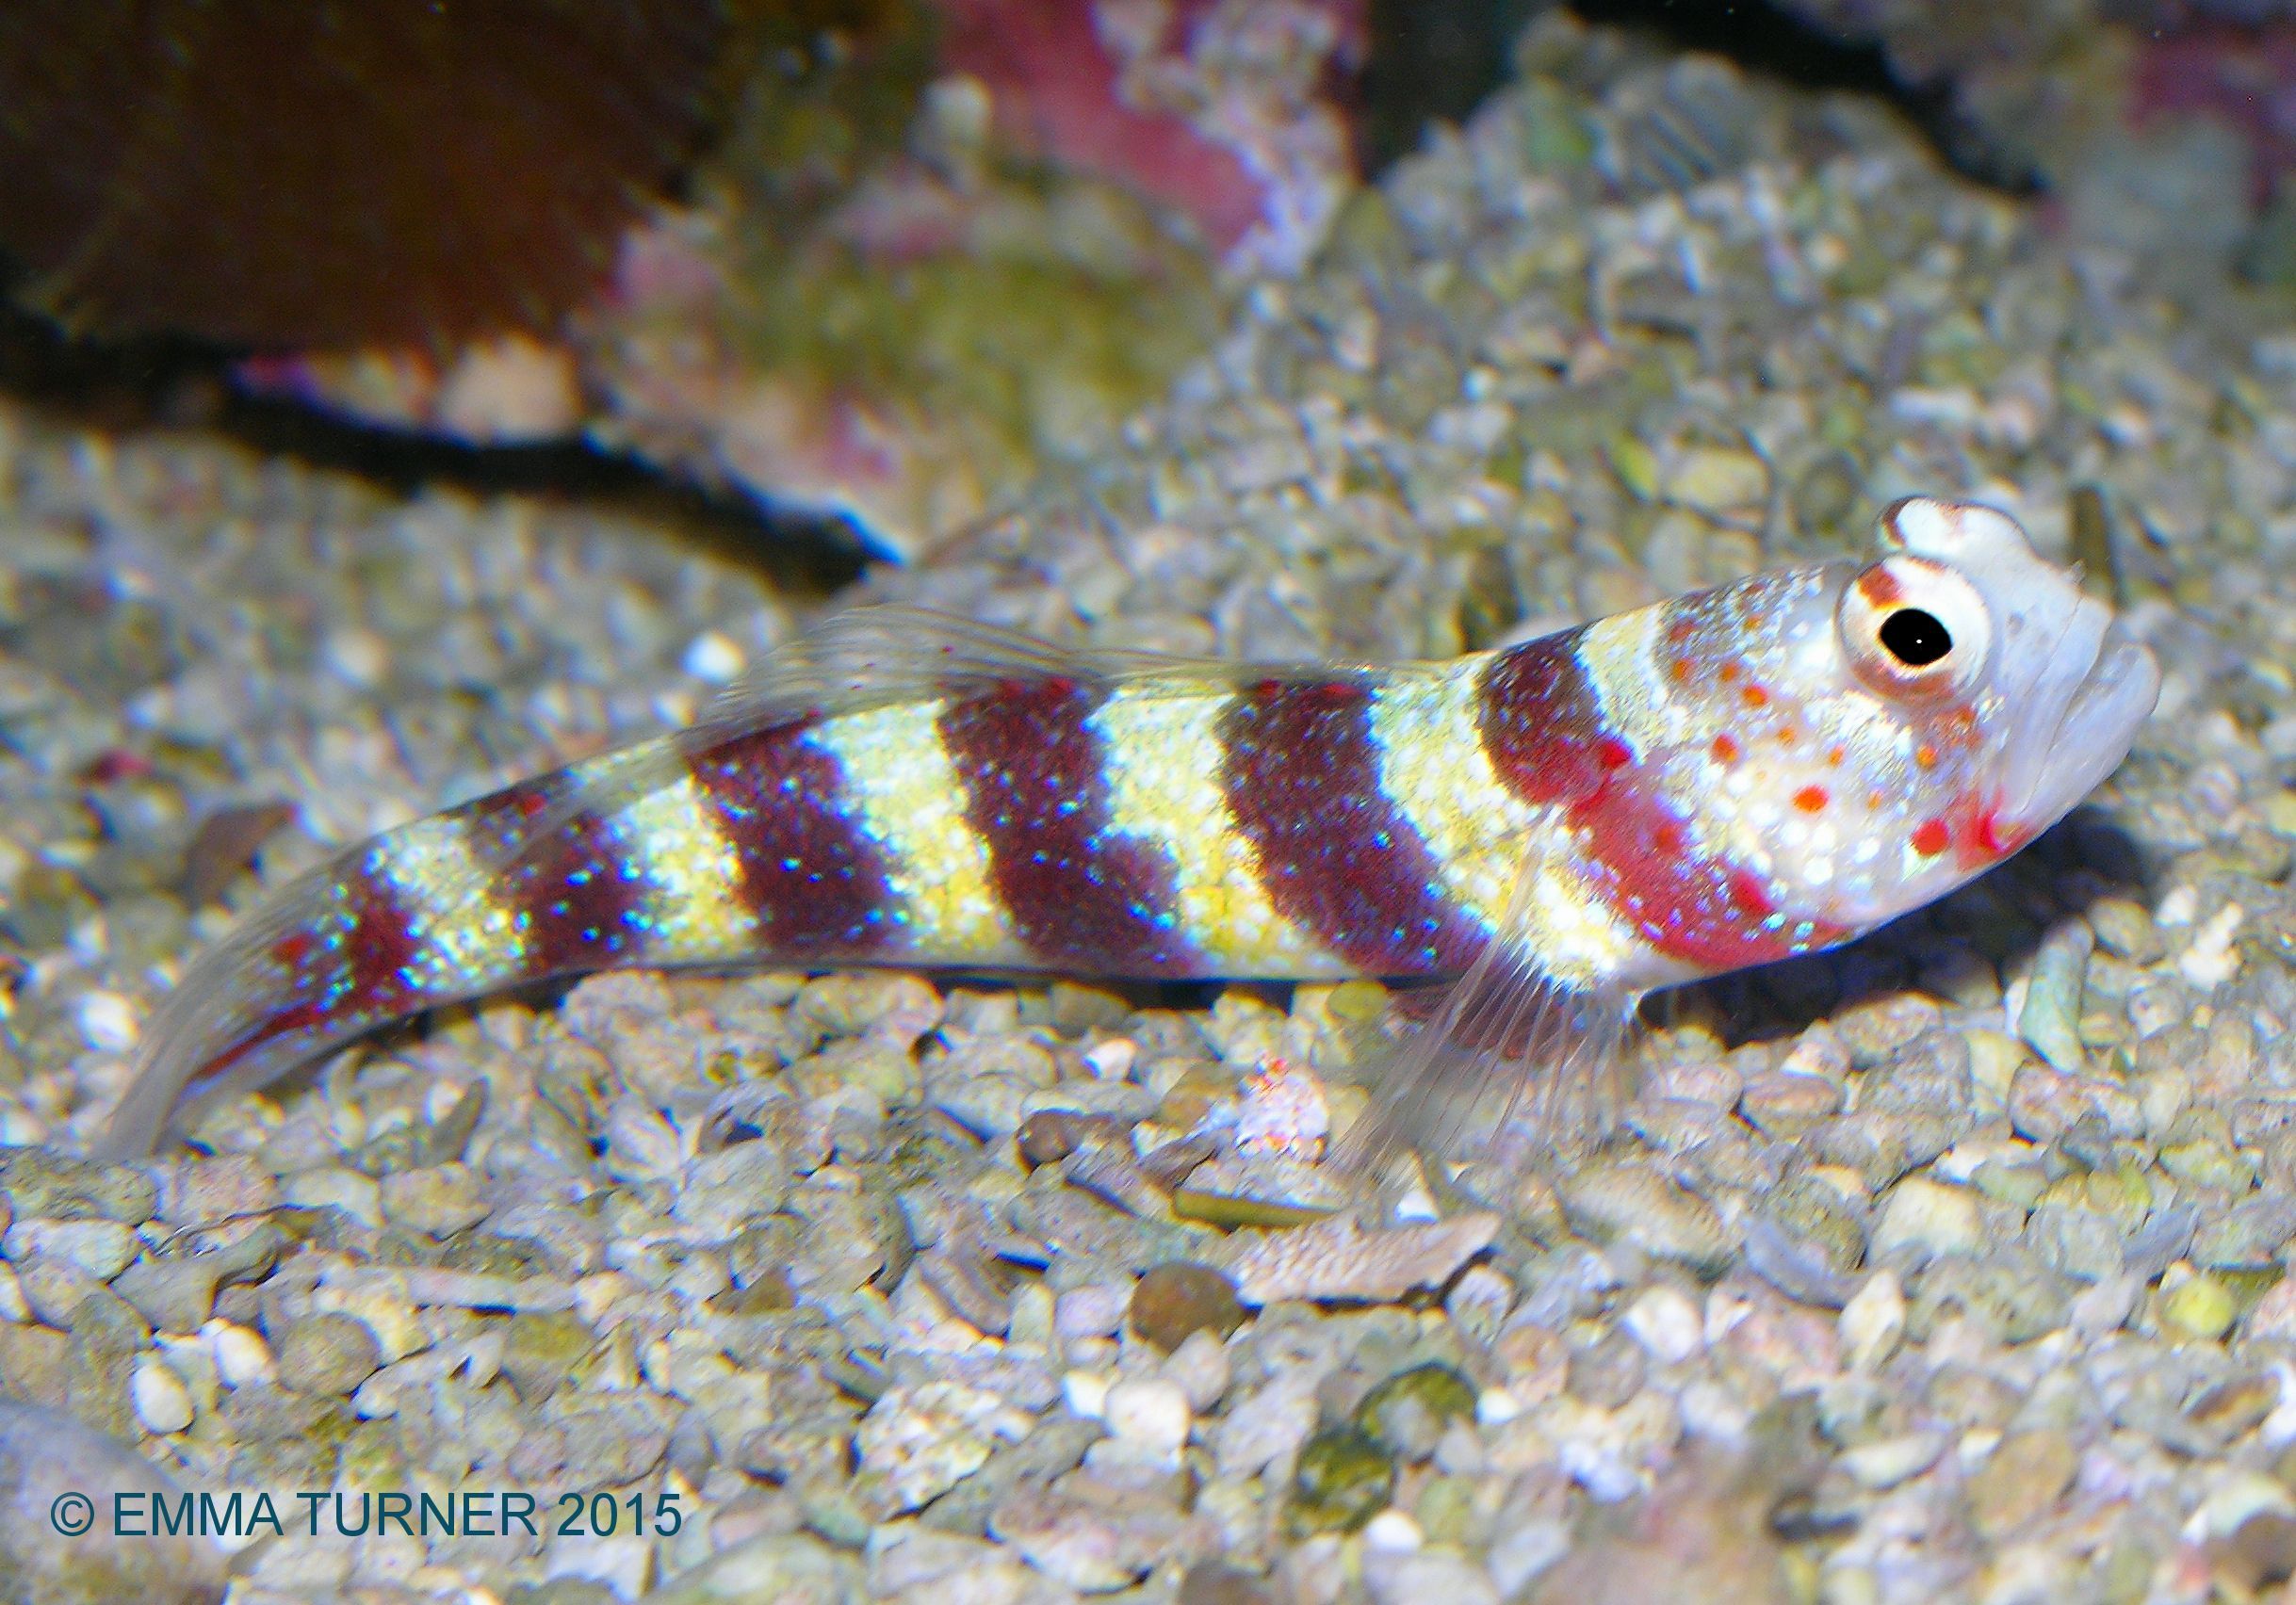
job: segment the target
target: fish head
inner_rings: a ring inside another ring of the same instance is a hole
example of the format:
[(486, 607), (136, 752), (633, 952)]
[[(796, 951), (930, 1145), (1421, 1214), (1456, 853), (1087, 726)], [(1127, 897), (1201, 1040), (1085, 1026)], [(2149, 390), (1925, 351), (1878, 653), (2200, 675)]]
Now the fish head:
[[(1732, 621), (1742, 684), (1710, 690), (1705, 712), (1729, 757), (1693, 781), (1733, 861), (1752, 867), (1783, 919), (1849, 935), (1930, 901), (2013, 853), (2068, 813), (2120, 764), (2158, 699), (2158, 666), (2106, 603), (2082, 592), (2076, 572), (2044, 560), (2011, 517), (1983, 505), (1916, 496), (1891, 505), (1879, 521), (1883, 553), (1869, 564), (1837, 563), (1749, 583), (1747, 596), (1708, 615)], [(1777, 691), (1759, 711), (1723, 694), (1758, 681)]]

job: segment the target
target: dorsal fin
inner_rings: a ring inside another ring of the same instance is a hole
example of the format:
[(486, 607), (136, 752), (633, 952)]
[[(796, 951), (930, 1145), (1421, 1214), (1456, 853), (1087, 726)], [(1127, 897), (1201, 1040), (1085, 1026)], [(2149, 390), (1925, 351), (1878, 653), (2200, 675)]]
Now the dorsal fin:
[(767, 657), (755, 670), (729, 685), (707, 705), (682, 743), (707, 745), (799, 715), (824, 717), (908, 702), (976, 695), (1005, 686), (1064, 677), (1103, 687), (1164, 678), (1193, 693), (1207, 684), (1246, 684), (1262, 679), (1345, 673), (1327, 663), (1259, 663), (1139, 651), (1064, 650), (1024, 634), (904, 604), (874, 604), (832, 614)]

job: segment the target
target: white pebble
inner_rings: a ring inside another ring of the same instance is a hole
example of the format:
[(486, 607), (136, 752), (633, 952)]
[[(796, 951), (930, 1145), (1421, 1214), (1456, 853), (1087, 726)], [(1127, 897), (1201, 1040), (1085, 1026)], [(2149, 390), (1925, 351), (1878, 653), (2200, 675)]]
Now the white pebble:
[(1904, 1328), (1907, 1309), (1899, 1278), (1894, 1271), (1882, 1270), (1870, 1276), (1844, 1305), (1837, 1321), (1837, 1329), (1850, 1370), (1869, 1372), (1882, 1364), (1896, 1349)]
[(209, 1320), (200, 1331), (206, 1339), (220, 1381), (234, 1388), (275, 1381), (276, 1370), (273, 1355), (263, 1337), (251, 1329), (218, 1318)]
[(1653, 1358), (1666, 1365), (1679, 1364), (1697, 1352), (1702, 1341), (1703, 1318), (1702, 1312), (1684, 1293), (1668, 1286), (1651, 1287), (1636, 1299), (1622, 1318), (1627, 1330)]
[(1200, 1414), (1211, 1409), (1225, 1394), (1231, 1381), (1232, 1368), (1225, 1344), (1208, 1329), (1192, 1332), (1164, 1361), (1160, 1370), (1164, 1379), (1180, 1387), (1193, 1409)]
[(1362, 1542), (1367, 1548), (1389, 1553), (1408, 1553), (1417, 1551), (1424, 1545), (1424, 1532), (1410, 1514), (1391, 1506), (1373, 1517), (1362, 1531)]
[(351, 626), (335, 632), (326, 640), (325, 655), (326, 662), (341, 678), (358, 687), (373, 687), (385, 676), (390, 664), (390, 646), (384, 639), (371, 631)]
[(132, 1231), (122, 1223), (104, 1221), (63, 1221), (31, 1218), (17, 1220), (0, 1241), (0, 1251), (19, 1264), (43, 1256), (68, 1261), (97, 1280), (109, 1282), (135, 1258), (139, 1245)]
[(1159, 1461), (1176, 1461), (1187, 1440), (1193, 1415), (1187, 1397), (1177, 1384), (1159, 1378), (1125, 1378), (1109, 1386), (1103, 1398), (1101, 1418), (1113, 1435)]
[(1754, 1413), (1729, 1389), (1712, 1381), (1698, 1381), (1684, 1387), (1677, 1404), (1685, 1434), (1732, 1448), (1741, 1444), (1751, 1428)]
[(1524, 1406), (1506, 1388), (1494, 1386), (1484, 1389), (1477, 1397), (1475, 1414), (1478, 1424), (1488, 1427), (1502, 1425), (1521, 1415)]
[(2197, 888), (2190, 884), (2179, 884), (2165, 895), (2156, 908), (2155, 918), (2158, 924), (2168, 926), (2188, 925), (2196, 917), (2199, 899)]
[(746, 657), (740, 645), (718, 630), (708, 629), (695, 636), (686, 649), (681, 665), (685, 673), (694, 678), (712, 685), (727, 683), (740, 674), (746, 665)]
[(1082, 1370), (1068, 1370), (1061, 1378), (1063, 1398), (1070, 1413), (1082, 1419), (1099, 1419), (1103, 1418), (1112, 1379), (1104, 1373)]
[(179, 1378), (164, 1361), (148, 1356), (138, 1359), (131, 1376), (130, 1394), (137, 1419), (145, 1431), (158, 1436), (179, 1432), (190, 1424), (194, 1412), (191, 1398)]
[(1137, 1045), (1129, 1038), (1114, 1037), (1094, 1046), (1081, 1055), (1083, 1062), (1098, 1079), (1115, 1081), (1124, 1080), (1130, 1074), (1137, 1056)]
[(139, 1025), (133, 1006), (126, 997), (111, 991), (98, 990), (82, 995), (76, 1005), (75, 1018), (81, 1036), (90, 1047), (103, 1052), (125, 1052), (135, 1046), (139, 1036)]
[(2176, 959), (2179, 972), (2195, 985), (2206, 991), (2231, 980), (2240, 967), (2241, 958), (2233, 945), (2233, 937), (2247, 913), (2239, 903), (2228, 903), (2198, 929), (2190, 947)]
[(1106, 1338), (1115, 1333), (1124, 1321), (1132, 1289), (1130, 1285), (1096, 1284), (1073, 1289), (1059, 1294), (1055, 1302), (1053, 1322), (1056, 1335), (1069, 1341), (1081, 1338)]
[(379, 1184), (373, 1178), (343, 1167), (330, 1166), (297, 1172), (282, 1179), (282, 1195), (286, 1203), (307, 1208), (334, 1207), (366, 1224), (380, 1229), (383, 1222)]
[(1945, 1438), (1933, 1433), (1911, 1433), (1855, 1446), (1842, 1453), (1839, 1463), (1848, 1476), (1861, 1487), (1877, 1492), (1891, 1488), (1931, 1467), (1945, 1449)]
[(557, 1537), (553, 1539), (544, 1561), (545, 1581), (565, 1578), (588, 1581), (601, 1584), (618, 1599), (634, 1599), (646, 1592), (652, 1580), (654, 1555), (650, 1538), (625, 1533), (614, 1536)]
[(0, 1263), (0, 1321), (20, 1324), (29, 1322), (32, 1317), (24, 1299), (20, 1282), (12, 1266), (6, 1263)]
[(2261, 1514), (2285, 1517), (2296, 1516), (2296, 1502), (2280, 1482), (2257, 1472), (2244, 1470), (2232, 1473), (2212, 1491), (2197, 1512), (2206, 1535), (2220, 1539), (2229, 1539), (2245, 1522)]

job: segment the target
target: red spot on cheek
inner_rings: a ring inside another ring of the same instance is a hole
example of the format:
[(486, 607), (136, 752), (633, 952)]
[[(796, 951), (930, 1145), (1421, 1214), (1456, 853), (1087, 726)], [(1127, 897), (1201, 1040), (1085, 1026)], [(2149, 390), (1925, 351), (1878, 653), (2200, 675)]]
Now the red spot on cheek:
[(1944, 819), (1934, 818), (1923, 822), (1913, 834), (1911, 841), (1915, 851), (1925, 856), (1936, 856), (1945, 851), (1949, 842), (1949, 830)]
[(1734, 764), (1740, 756), (1739, 743), (1730, 735), (1724, 734), (1715, 738), (1711, 747), (1714, 758), (1724, 764)]
[(1830, 802), (1830, 794), (1824, 787), (1813, 785), (1803, 787), (1795, 793), (1793, 800), (1796, 808), (1808, 813), (1821, 812)]
[(2002, 828), (1995, 807), (1989, 805), (1977, 812), (1970, 825), (1970, 839), (1976, 850), (1995, 856), (2006, 855), (2013, 847), (2012, 835)]
[(1730, 895), (1733, 905), (1750, 919), (1762, 920), (1768, 918), (1774, 912), (1774, 907), (1761, 881), (1749, 871), (1737, 870), (1731, 875), (1729, 884)]
[(1595, 741), (1593, 751), (1598, 761), (1604, 770), (1617, 770), (1624, 768), (1634, 760), (1632, 751), (1625, 743), (1613, 737), (1604, 736)]

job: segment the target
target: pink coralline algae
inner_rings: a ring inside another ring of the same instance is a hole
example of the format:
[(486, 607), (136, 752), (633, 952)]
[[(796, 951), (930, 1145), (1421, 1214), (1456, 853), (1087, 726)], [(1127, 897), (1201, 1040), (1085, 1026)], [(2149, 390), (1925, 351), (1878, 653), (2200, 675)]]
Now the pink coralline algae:
[(1337, 92), (1362, 66), (1368, 0), (908, 0), (908, 55), (882, 43), (787, 83), (764, 72), (719, 152), (693, 175), (688, 208), (662, 207), (624, 235), (613, 284), (547, 341), (480, 342), (468, 351), (285, 352), (245, 365), (241, 382), (393, 426), (495, 443), (584, 433), (701, 480), (778, 503), (851, 516), (887, 548), (915, 553), (969, 523), (1049, 465), (1078, 456), (1207, 348), (1236, 282), (1301, 268), (1356, 183), (1349, 127)]
[(951, 26), (946, 65), (979, 80), (994, 97), (999, 134), (1063, 167), (1114, 180), (1190, 218), (1229, 265), (1292, 272), (1312, 250), (1348, 183), (1347, 128), (1322, 91), (1360, 68), (1366, 47), (1368, 0), (1089, 0), (1049, 5), (1030, 0), (939, 0)]
[(2171, 116), (2201, 116), (2227, 124), (2240, 134), (2252, 152), (2249, 184), (2251, 203), (2260, 205), (2270, 199), (2281, 174), (2296, 168), (2296, 22), (2253, 28), (2207, 23), (2182, 32), (2154, 32), (2141, 44), (2130, 88), (2130, 115), (2141, 126)]

